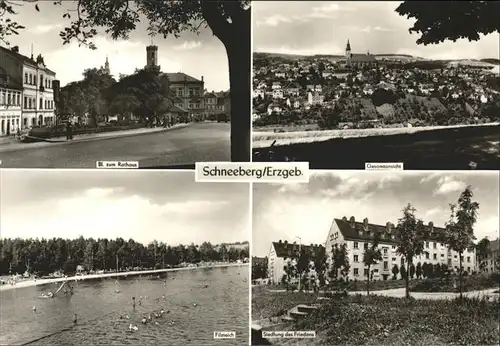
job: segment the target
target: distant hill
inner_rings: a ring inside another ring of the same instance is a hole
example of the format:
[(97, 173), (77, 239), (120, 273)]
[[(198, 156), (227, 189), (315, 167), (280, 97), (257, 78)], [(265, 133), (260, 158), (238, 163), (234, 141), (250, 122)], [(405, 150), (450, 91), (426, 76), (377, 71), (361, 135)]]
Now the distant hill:
[(482, 59), (479, 61), (483, 62), (497, 65), (500, 65), (500, 59), (488, 58), (486, 59)]

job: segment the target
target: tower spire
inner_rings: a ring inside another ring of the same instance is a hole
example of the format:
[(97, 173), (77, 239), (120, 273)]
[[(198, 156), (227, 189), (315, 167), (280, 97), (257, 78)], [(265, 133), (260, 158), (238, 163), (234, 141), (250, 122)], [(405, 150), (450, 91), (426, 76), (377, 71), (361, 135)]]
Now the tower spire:
[(108, 54), (106, 54), (106, 58), (104, 68), (104, 72), (105, 70), (106, 74), (110, 74), (110, 69), (109, 65)]

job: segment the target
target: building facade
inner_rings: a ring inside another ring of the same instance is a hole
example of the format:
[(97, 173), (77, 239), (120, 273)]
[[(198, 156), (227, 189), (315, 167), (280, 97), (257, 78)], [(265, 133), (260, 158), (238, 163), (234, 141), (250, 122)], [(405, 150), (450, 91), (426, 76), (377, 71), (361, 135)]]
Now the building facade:
[[(268, 257), (268, 276), (270, 283), (277, 284), (281, 282), (283, 277), (286, 273), (285, 268), (289, 262), (294, 266), (302, 248), (308, 252), (311, 246), (307, 245), (301, 245), (294, 243), (289, 243), (286, 241), (282, 242), (281, 240), (278, 242), (272, 242)], [(310, 275), (314, 276), (314, 271), (312, 271)]]
[(498, 273), (500, 270), (500, 254), (499, 245), (500, 239), (495, 240), (490, 242), (488, 247), (487, 254), (486, 258), (482, 259), (478, 263), (478, 269), (483, 273), (489, 274), (492, 273)]
[[(162, 73), (169, 78), (170, 88), (172, 90), (174, 98), (174, 105), (180, 108), (181, 111), (186, 111), (192, 119), (203, 119), (205, 113), (204, 90), (204, 81), (202, 75), (200, 80), (181, 72), (175, 73)], [(145, 69), (161, 72), (161, 68), (158, 64), (158, 47), (154, 45), (146, 46), (146, 58), (147, 62)]]
[(21, 118), (22, 113), (21, 109), (22, 95), (22, 85), (14, 83), (3, 68), (0, 67), (0, 136), (9, 136), (17, 133), (21, 128), (22, 121)]
[[(332, 245), (337, 244), (346, 244), (350, 263), (349, 279), (366, 280), (369, 273), (363, 262), (364, 252), (373, 241), (376, 232), (379, 236), (379, 248), (382, 254), (382, 260), (372, 266), (373, 280), (388, 280), (392, 275), (392, 269), (394, 265), (401, 266), (406, 265), (405, 258), (397, 253), (396, 249), (399, 242), (394, 225), (389, 222), (384, 226), (369, 223), (367, 217), (361, 222), (356, 221), (352, 216), (349, 220), (345, 217), (341, 219), (334, 219), (331, 225), (325, 245), (328, 259), (331, 258)], [(459, 271), (458, 253), (447, 248), (439, 239), (444, 228), (435, 227), (431, 221), (425, 228), (425, 234), (424, 253), (414, 258), (412, 263), (416, 266), (420, 262), (422, 266), (425, 262), (433, 265), (440, 264), (445, 264), (450, 270)], [(473, 247), (462, 254), (464, 271), (471, 273), (475, 271), (476, 265), (475, 249)]]
[(45, 64), (43, 57), (39, 54), (36, 59), (27, 57), (19, 53), (19, 49), (17, 46), (9, 49), (0, 46), (0, 65), (15, 85), (22, 85), (21, 113), (21, 128), (26, 128), (40, 126), (50, 126), (55, 124), (55, 104), (53, 94), (53, 82), (56, 77), (56, 73), (48, 68)]

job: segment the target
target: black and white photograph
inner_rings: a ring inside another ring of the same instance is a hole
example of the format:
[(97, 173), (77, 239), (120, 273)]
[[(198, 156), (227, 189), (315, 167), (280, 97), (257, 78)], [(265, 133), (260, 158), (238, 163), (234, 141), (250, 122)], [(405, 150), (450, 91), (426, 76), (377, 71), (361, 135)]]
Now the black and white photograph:
[(260, 1), (253, 5), (253, 99), (252, 122), (253, 161), (308, 161), (312, 169), (364, 169), (366, 163), (403, 163), (404, 169), (417, 170), (494, 170), (499, 167), (500, 119), (500, 40), (498, 15), (500, 3), (496, 1), (296, 1)]
[(248, 184), (195, 183), (193, 171), (161, 171), (41, 170), (3, 170), (1, 174), (0, 301), (0, 345), (245, 345), (249, 339), (249, 290), (250, 188)]
[[(253, 184), (252, 287), (252, 345), (498, 345), (500, 269), (499, 234), (499, 172), (408, 172), (316, 171), (307, 184)], [(294, 339), (278, 337), (287, 331), (291, 337), (294, 331), (301, 331)]]
[(0, 0), (0, 154), (1, 168), (95, 168), (98, 161), (133, 161), (143, 168), (192, 168), (195, 162), (234, 161), (250, 161), (251, 104), (250, 67), (251, 8), (248, 1), (233, 1), (226, 3), (199, 1), (189, 2), (136, 0), (70, 1), (34, 1)]

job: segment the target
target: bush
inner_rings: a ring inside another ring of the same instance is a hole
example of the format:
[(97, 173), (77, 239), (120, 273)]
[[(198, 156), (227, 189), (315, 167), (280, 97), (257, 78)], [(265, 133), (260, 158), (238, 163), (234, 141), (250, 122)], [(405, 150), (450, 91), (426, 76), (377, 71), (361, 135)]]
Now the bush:
[(358, 345), (379, 345), (383, 344), (394, 345), (421, 345), (423, 339), (432, 344), (449, 344), (486, 345), (497, 344), (500, 340), (498, 332), (498, 310), (500, 306), (498, 300), (489, 303), (486, 299), (439, 300), (421, 300), (375, 296), (369, 297), (358, 295), (343, 299), (331, 300), (323, 304), (320, 308), (298, 323), (298, 330), (322, 330), (326, 332), (319, 335), (326, 340), (321, 340), (320, 344), (337, 345), (341, 344)]

